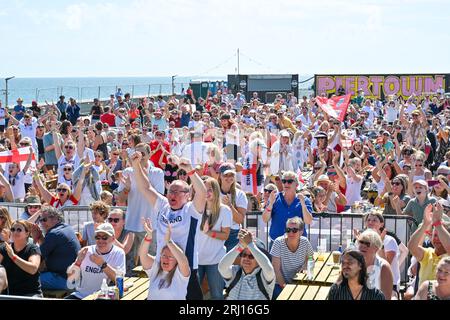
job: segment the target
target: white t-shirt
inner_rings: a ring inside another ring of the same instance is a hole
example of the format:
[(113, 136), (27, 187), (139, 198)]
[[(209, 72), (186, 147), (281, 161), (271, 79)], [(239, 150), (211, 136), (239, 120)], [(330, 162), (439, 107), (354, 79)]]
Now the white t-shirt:
[(12, 190), (14, 199), (24, 199), (26, 194), (25, 193), (25, 175), (23, 171), (19, 171), (16, 176), (17, 177), (10, 177), (9, 172), (10, 171), (5, 171), (5, 177), (10, 183)]
[[(248, 206), (248, 200), (245, 194), (242, 190), (238, 189), (236, 189), (236, 196), (235, 200), (236, 204), (235, 208), (243, 208), (247, 210)], [(240, 229), (240, 225), (233, 220), (232, 219), (232, 224), (231, 229), (234, 230), (238, 230)], [(221, 201), (225, 194), (221, 193)], [(231, 201), (231, 195), (229, 194), (228, 194), (230, 198)]]
[[(198, 234), (197, 242), (198, 242), (199, 257), (198, 257), (200, 265), (213, 265), (218, 264), (223, 257), (226, 253), (226, 249), (224, 245), (225, 240), (215, 239), (207, 235), (201, 230), (200, 230)], [(216, 223), (210, 230), (221, 232), (221, 228), (230, 228), (232, 224), (232, 213), (229, 207), (224, 205), (221, 205), (218, 219)], [(202, 221), (199, 221), (200, 226)]]
[(30, 125), (25, 125), (24, 119), (20, 120), (18, 124), (19, 129), (21, 133), (21, 137), (24, 138), (24, 137), (28, 137), (31, 139), (33, 148), (37, 150), (36, 134), (36, 130), (38, 126), (38, 122), (36, 118), (33, 117)]
[(170, 285), (168, 288), (165, 280), (169, 272), (162, 271), (158, 276), (158, 272), (160, 264), (159, 260), (155, 260), (153, 264), (151, 269), (144, 271), (147, 273), (149, 280), (148, 300), (185, 300), (187, 293), (187, 288), (189, 281), (190, 276), (184, 277), (177, 266)]
[(195, 208), (193, 202), (188, 202), (179, 210), (174, 211), (170, 207), (167, 198), (159, 196), (153, 211), (153, 217), (152, 221), (155, 221), (154, 228), (157, 232), (157, 254), (156, 259), (159, 260), (161, 251), (165, 244), (165, 240), (164, 240), (167, 229), (168, 222), (169, 220), (172, 228), (171, 238), (184, 252), (190, 263), (191, 269), (197, 270), (198, 266), (198, 242), (196, 238), (199, 231), (199, 228), (202, 216)]
[(197, 166), (198, 165), (203, 165), (208, 159), (207, 148), (208, 150), (208, 144), (201, 141), (197, 141), (187, 145), (183, 148), (182, 155), (182, 157), (189, 159), (190, 159), (191, 162), (193, 167)]
[[(100, 266), (91, 261), (90, 255), (96, 254), (96, 245), (88, 246), (88, 251), (80, 266), (81, 272), (81, 280), (80, 284), (76, 289), (75, 296), (82, 299), (91, 294), (92, 294), (100, 289), (103, 279), (108, 279), (108, 278), (105, 272), (101, 270)], [(121, 270), (124, 274), (126, 273), (125, 256), (124, 250), (114, 245), (109, 253), (101, 255), (105, 262), (112, 268), (116, 270)]]
[(65, 179), (63, 178), (64, 172), (64, 166), (67, 164), (72, 164), (73, 166), (73, 173), (80, 165), (81, 160), (76, 153), (71, 159), (66, 159), (66, 155), (61, 155), (59, 159), (58, 160), (58, 183), (63, 183)]
[(395, 254), (394, 258), (391, 263), (391, 268), (393, 275), (393, 284), (399, 286), (400, 282), (400, 272), (399, 263), (398, 258), (399, 260), (400, 252), (399, 247), (396, 241), (392, 236), (386, 235), (383, 243), (385, 252), (393, 251)]
[(349, 177), (348, 178), (347, 176), (346, 181), (347, 186), (345, 195), (347, 200), (347, 206), (349, 206), (353, 205), (355, 201), (360, 201), (362, 200), (361, 193), (361, 187), (363, 182), (363, 178), (358, 182), (355, 181)]
[(398, 119), (398, 110), (395, 106), (393, 107), (392, 107), (388, 105), (386, 107), (386, 118), (387, 122), (393, 122)]

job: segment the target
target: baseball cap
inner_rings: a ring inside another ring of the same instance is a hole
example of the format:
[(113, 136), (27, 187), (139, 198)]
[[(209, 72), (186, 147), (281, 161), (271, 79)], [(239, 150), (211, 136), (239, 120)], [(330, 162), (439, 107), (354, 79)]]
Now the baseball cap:
[(421, 179), (417, 180), (413, 183), (413, 185), (418, 184), (419, 184), (427, 188), (428, 188), (428, 184), (425, 180)]
[(232, 163), (227, 162), (220, 165), (219, 170), (220, 173), (224, 175), (231, 173), (236, 174), (235, 167)]
[(290, 137), (290, 135), (288, 131), (287, 130), (284, 130), (280, 131), (280, 136), (283, 137)]
[(24, 202), (28, 205), (41, 205), (41, 201), (39, 197), (34, 195), (31, 195), (26, 197)]
[(112, 237), (114, 236), (114, 230), (113, 226), (109, 223), (104, 223), (100, 225), (99, 225), (95, 231), (95, 234), (100, 233), (104, 233)]
[(322, 131), (318, 131), (315, 135), (314, 138), (318, 139), (319, 138), (328, 138), (327, 134), (326, 133)]

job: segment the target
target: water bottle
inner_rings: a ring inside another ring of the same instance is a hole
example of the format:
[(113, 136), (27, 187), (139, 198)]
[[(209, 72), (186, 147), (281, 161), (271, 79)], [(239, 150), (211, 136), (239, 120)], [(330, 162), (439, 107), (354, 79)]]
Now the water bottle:
[(102, 280), (102, 284), (100, 290), (100, 297), (104, 299), (108, 299), (108, 295), (109, 289), (106, 279), (105, 278)]
[(118, 288), (119, 294), (119, 298), (122, 298), (124, 293), (124, 274), (122, 271), (118, 270), (116, 273), (116, 287)]
[(309, 280), (313, 280), (314, 276), (314, 263), (313, 256), (309, 256), (307, 266), (307, 279)]

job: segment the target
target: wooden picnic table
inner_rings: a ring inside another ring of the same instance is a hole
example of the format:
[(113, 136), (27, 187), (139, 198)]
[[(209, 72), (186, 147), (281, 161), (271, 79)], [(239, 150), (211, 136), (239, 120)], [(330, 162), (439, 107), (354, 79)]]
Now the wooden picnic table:
[(326, 300), (331, 286), (326, 285), (304, 284), (289, 284), (288, 283), (276, 300)]
[(133, 269), (132, 268), (133, 274), (137, 277), (142, 278), (146, 278), (148, 277), (146, 272), (144, 271), (142, 266), (138, 266)]
[[(146, 300), (148, 296), (149, 280), (148, 278), (132, 277), (124, 277), (124, 287), (129, 289), (124, 291), (124, 295), (121, 300)], [(95, 300), (100, 292), (97, 292), (91, 295), (90, 295), (82, 300)]]
[(323, 254), (323, 261), (319, 261), (319, 254), (314, 252), (314, 258), (315, 262), (314, 267), (314, 276), (313, 280), (307, 280), (307, 272), (300, 272), (295, 276), (293, 280), (294, 284), (302, 284), (313, 285), (330, 286), (336, 282), (340, 274), (340, 266), (334, 266), (333, 260), (331, 252), (327, 252)]

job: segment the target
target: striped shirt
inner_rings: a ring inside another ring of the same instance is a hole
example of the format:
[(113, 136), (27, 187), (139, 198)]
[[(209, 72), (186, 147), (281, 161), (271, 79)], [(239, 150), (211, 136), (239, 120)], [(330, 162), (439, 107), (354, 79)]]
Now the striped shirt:
[[(354, 300), (353, 296), (347, 283), (336, 284), (336, 283), (331, 286), (327, 299), (328, 300), (345, 300), (350, 301)], [(361, 293), (361, 300), (385, 300), (383, 293), (378, 289), (374, 288), (370, 289), (366, 286), (364, 286)]]
[[(227, 300), (266, 300), (264, 294), (259, 290), (257, 282), (256, 274), (260, 271), (261, 267), (257, 267), (252, 273), (246, 274), (243, 272), (238, 282), (232, 289), (229, 294)], [(271, 298), (274, 289), (275, 283), (275, 276), (272, 281), (268, 282), (264, 276), (264, 272), (261, 272), (261, 276), (262, 282), (266, 290)], [(232, 265), (232, 272), (233, 276), (229, 279), (224, 279), (227, 287), (229, 286), (235, 277), (238, 271), (241, 267), (237, 265)]]
[(274, 257), (280, 258), (281, 262), (281, 271), (284, 279), (286, 283), (292, 283), (292, 280), (298, 272), (305, 268), (307, 260), (309, 256), (313, 255), (313, 249), (309, 241), (306, 237), (300, 237), (300, 242), (296, 251), (292, 252), (287, 245), (287, 240), (284, 235), (277, 238), (274, 242), (270, 253)]

